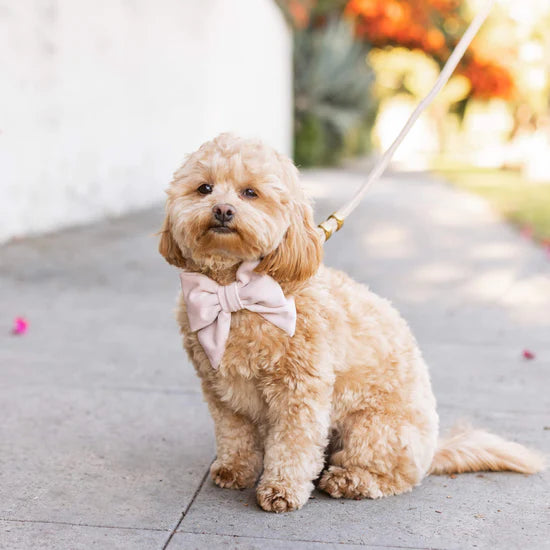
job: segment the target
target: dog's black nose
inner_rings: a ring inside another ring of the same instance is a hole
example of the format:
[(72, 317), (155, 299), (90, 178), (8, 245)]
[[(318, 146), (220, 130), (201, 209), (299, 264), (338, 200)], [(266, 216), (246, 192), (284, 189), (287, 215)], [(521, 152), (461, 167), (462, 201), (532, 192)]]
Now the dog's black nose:
[(223, 224), (228, 222), (232, 220), (234, 216), (235, 212), (234, 206), (227, 204), (217, 204), (212, 209), (215, 219)]

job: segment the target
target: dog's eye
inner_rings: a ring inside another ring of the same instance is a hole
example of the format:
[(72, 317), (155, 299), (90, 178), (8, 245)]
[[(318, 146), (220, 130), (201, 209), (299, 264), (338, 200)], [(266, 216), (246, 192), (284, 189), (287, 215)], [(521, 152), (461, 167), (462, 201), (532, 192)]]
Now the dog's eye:
[(247, 198), (255, 198), (258, 196), (255, 190), (251, 188), (245, 188), (247, 189), (243, 190), (242, 195)]
[(200, 185), (197, 190), (200, 194), (205, 195), (212, 193), (213, 188), (212, 185), (205, 183), (201, 185)]

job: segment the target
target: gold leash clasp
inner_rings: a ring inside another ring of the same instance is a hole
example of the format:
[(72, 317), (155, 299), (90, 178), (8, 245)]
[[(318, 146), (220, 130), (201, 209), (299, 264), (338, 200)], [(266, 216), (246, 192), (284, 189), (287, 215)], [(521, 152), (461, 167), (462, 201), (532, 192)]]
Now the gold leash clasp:
[(336, 223), (336, 231), (340, 230), (344, 223), (344, 219), (335, 213), (332, 213), (324, 222), (320, 223), (318, 227), (322, 229), (325, 235), (325, 242), (331, 237), (333, 233), (333, 228), (326, 223), (331, 219), (334, 219)]

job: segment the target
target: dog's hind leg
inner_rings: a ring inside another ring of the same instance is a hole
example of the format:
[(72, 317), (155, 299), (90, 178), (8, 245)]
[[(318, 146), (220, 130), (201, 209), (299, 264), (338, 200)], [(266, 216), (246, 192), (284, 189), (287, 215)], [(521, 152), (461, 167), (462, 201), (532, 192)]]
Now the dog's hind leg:
[(335, 498), (378, 498), (409, 491), (422, 480), (430, 465), (435, 447), (435, 433), (428, 421), (424, 427), (417, 418), (413, 425), (406, 417), (376, 413), (369, 410), (361, 410), (350, 414), (340, 423), (339, 430), (340, 449), (330, 456), (329, 463), (319, 482), (319, 488)]

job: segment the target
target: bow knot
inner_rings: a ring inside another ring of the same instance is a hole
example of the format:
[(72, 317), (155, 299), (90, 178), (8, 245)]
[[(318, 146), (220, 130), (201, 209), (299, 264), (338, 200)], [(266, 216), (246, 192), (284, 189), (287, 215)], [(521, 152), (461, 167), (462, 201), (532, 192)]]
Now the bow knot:
[(240, 310), (244, 308), (244, 307), (239, 297), (237, 281), (228, 285), (219, 285), (217, 292), (220, 305), (223, 312), (230, 313), (235, 312)]
[(243, 262), (236, 272), (236, 281), (228, 285), (220, 285), (205, 275), (182, 271), (180, 276), (184, 301), (186, 305), (191, 331), (196, 332), (199, 340), (213, 368), (217, 368), (221, 362), (230, 330), (231, 314), (243, 309), (257, 313), (268, 321), (284, 331), (290, 336), (294, 335), (296, 323), (296, 310), (293, 298), (286, 298), (279, 284), (268, 275), (254, 272), (257, 262)]

